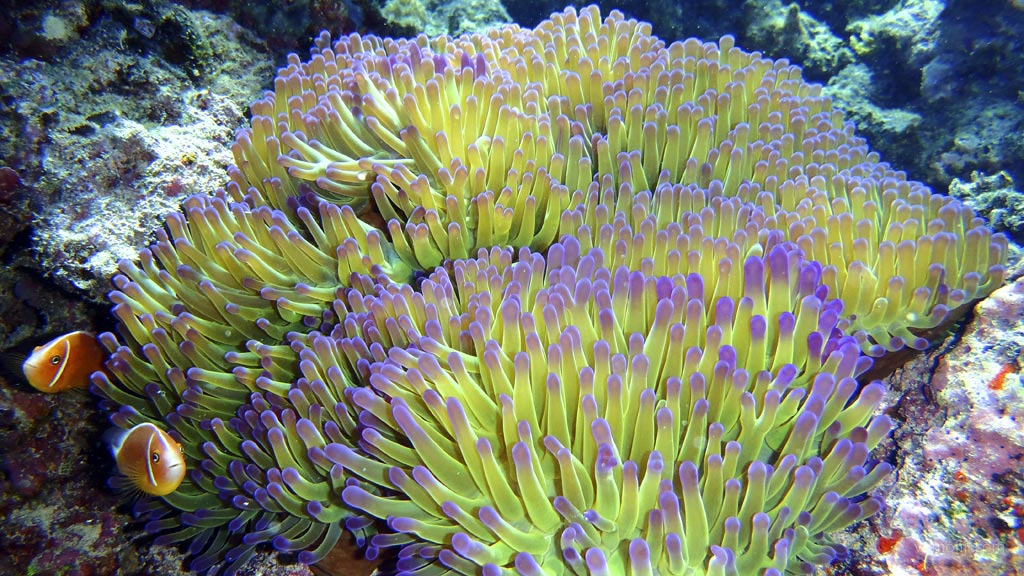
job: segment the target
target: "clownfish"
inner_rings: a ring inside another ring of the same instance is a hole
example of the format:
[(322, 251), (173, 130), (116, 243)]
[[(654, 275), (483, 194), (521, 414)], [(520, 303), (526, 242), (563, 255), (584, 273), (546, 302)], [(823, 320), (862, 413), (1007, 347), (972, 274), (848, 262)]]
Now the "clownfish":
[(106, 354), (93, 333), (82, 331), (75, 331), (56, 338), (45, 344), (35, 347), (22, 365), (22, 371), (28, 382), (34, 388), (45, 393), (56, 393), (71, 389), (84, 389), (88, 387), (90, 374), (102, 370)]
[(186, 462), (181, 445), (165, 432), (150, 422), (137, 425), (126, 431), (117, 429), (111, 445), (118, 470), (130, 483), (132, 487), (152, 496), (164, 496), (175, 491), (184, 479), (186, 472)]

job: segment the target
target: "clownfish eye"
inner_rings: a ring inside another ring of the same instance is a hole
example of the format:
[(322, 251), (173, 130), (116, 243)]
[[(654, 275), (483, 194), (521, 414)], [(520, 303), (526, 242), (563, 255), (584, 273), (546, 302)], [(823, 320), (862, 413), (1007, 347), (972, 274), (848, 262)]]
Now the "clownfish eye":
[(160, 457), (159, 453), (154, 452), (151, 456), (151, 459), (153, 463), (157, 463), (160, 461)]
[(53, 355), (49, 360), (49, 362), (53, 365), (58, 365), (61, 361), (62, 359), (60, 355)]

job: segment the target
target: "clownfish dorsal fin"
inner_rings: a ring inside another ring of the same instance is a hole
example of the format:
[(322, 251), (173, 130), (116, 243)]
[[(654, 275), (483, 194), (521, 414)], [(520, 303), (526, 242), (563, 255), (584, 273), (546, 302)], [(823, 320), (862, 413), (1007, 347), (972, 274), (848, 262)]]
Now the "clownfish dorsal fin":
[(110, 448), (112, 456), (116, 459), (118, 453), (130, 430), (128, 430), (115, 426), (107, 429), (102, 436), (103, 442)]

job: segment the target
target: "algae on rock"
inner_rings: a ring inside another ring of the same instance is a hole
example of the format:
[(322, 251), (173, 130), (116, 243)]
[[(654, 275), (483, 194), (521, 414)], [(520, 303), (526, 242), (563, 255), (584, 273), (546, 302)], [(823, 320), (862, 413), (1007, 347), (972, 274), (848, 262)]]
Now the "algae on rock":
[(465, 33), (480, 32), (486, 29), (511, 22), (509, 15), (499, 0), (388, 0), (380, 13), (388, 23), (410, 34), (423, 33), (429, 36), (446, 35), (456, 35)]

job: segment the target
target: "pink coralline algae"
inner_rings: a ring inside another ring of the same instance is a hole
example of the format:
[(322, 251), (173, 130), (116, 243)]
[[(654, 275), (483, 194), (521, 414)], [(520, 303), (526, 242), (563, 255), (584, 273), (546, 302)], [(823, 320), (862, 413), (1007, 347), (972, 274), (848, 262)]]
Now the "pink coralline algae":
[(898, 533), (901, 537), (871, 562), (876, 571), (899, 576), (942, 575), (965, 576), (1016, 575), (1024, 572), (1024, 483), (1021, 472), (1024, 462), (1024, 387), (1020, 376), (1024, 335), (1024, 278), (998, 290), (975, 307), (973, 321), (961, 335), (954, 336), (931, 354), (913, 362), (889, 379), (892, 387), (902, 396), (887, 411), (896, 415), (896, 456), (900, 462), (892, 481), (882, 488), (888, 506), (878, 522), (881, 535)]

